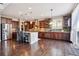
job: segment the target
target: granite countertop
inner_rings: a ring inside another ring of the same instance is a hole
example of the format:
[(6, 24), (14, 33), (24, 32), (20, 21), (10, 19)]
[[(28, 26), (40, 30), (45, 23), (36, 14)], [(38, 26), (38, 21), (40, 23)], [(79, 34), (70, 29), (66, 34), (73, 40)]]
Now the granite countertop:
[(38, 31), (41, 32), (60, 32), (65, 33), (69, 33), (71, 32), (67, 32), (57, 31)]
[(70, 31), (66, 31), (59, 29), (61, 30), (49, 30), (43, 29), (45, 30), (42, 30), (34, 31), (35, 30), (27, 31), (24, 32), (61, 32), (66, 33), (70, 33)]
[(27, 32), (60, 32), (65, 33), (69, 33), (71, 32), (62, 31), (64, 32), (60, 31), (24, 31)]

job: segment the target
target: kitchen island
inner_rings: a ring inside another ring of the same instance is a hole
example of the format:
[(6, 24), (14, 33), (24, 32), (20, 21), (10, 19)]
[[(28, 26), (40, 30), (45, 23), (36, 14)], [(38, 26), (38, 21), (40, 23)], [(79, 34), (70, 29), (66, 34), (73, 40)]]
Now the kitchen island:
[[(26, 38), (25, 42), (30, 42), (28, 43), (32, 44), (36, 42), (38, 42), (38, 32), (33, 32), (27, 31), (23, 31), (24, 35), (21, 35)], [(21, 34), (20, 32), (19, 36), (17, 36), (17, 32), (12, 32), (12, 36), (13, 40), (17, 41), (21, 41), (19, 40), (23, 41), (23, 39), (21, 39), (20, 35), (21, 37), (20, 33)], [(26, 39), (28, 38), (28, 40)], [(27, 36), (28, 34), (28, 37)]]
[(36, 42), (38, 42), (39, 38), (38, 40), (38, 32), (25, 32), (30, 34), (29, 37), (30, 35), (29, 39), (29, 43), (32, 44)]

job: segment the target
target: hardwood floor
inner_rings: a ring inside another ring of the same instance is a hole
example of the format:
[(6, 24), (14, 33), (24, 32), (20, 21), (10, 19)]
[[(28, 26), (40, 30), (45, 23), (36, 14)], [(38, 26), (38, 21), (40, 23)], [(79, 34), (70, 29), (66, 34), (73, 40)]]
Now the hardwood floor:
[(59, 41), (46, 39), (43, 39), (38, 42), (32, 45), (31, 45), (27, 43), (19, 43), (11, 40), (5, 41), (1, 43), (0, 44), (0, 56), (79, 56), (79, 50), (73, 47), (72, 43), (67, 42), (63, 41)]

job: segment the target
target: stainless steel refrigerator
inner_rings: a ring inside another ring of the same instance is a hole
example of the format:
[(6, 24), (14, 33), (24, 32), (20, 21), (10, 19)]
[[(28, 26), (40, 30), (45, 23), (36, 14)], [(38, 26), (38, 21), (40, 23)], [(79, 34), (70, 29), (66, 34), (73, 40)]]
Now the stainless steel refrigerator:
[(10, 37), (11, 33), (11, 24), (0, 24), (1, 28), (0, 30), (1, 34), (1, 40), (3, 41), (9, 39), (11, 36)]

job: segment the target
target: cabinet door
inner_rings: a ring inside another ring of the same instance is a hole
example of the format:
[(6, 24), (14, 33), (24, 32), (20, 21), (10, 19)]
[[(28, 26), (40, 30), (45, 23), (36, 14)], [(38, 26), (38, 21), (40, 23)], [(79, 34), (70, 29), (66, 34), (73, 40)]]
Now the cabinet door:
[(54, 39), (58, 39), (59, 40), (63, 39), (63, 33), (58, 32), (57, 34), (57, 32), (53, 34), (54, 38)]
[(50, 32), (50, 38), (53, 39), (54, 39), (54, 33)]
[(44, 39), (45, 37), (45, 33), (42, 33), (41, 35)]
[(38, 37), (41, 38), (45, 38), (45, 33), (43, 32), (39, 32)]
[(55, 33), (53, 31), (53, 36), (51, 33), (51, 38), (55, 39)]
[(13, 23), (12, 22), (12, 20), (11, 19), (7, 19), (6, 23), (9, 24)]
[(54, 35), (53, 39), (56, 39), (56, 33), (53, 33), (53, 37)]
[(45, 38), (50, 38), (50, 32), (49, 32), (45, 34)]
[(44, 34), (41, 32), (39, 32), (38, 35), (39, 38), (44, 37), (42, 35)]
[(6, 24), (6, 19), (2, 18), (2, 23)]
[(38, 34), (39, 39), (41, 36), (42, 38), (42, 33), (40, 31)]
[(62, 37), (62, 33), (58, 33), (58, 39), (60, 39), (61, 41)]
[(71, 41), (70, 40), (70, 33), (66, 34), (68, 35), (67, 38), (67, 40)]
[(61, 38), (61, 33), (58, 32), (56, 35), (56, 39), (60, 40)]
[(38, 36), (39, 39), (41, 37), (41, 33), (39, 31)]

